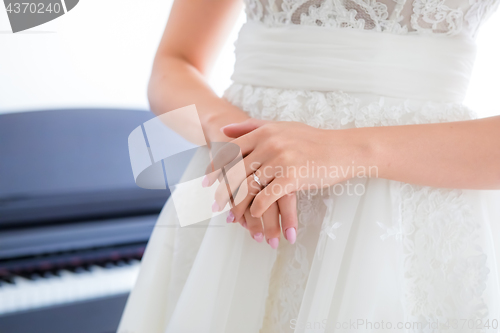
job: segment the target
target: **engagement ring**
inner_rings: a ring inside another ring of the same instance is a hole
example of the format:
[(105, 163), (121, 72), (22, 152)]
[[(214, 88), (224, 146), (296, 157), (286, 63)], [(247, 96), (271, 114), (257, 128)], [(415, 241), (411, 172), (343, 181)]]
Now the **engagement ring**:
[(257, 184), (263, 188), (267, 187), (265, 186), (267, 185), (262, 184), (262, 183), (259, 178), (254, 171), (253, 176), (254, 180)]

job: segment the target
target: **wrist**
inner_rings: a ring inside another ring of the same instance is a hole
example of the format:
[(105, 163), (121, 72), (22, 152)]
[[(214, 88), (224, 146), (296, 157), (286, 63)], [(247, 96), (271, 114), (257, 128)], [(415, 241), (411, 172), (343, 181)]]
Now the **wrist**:
[[(338, 153), (334, 154), (330, 153), (326, 156), (330, 156), (336, 160), (329, 159), (330, 165), (342, 167), (339, 163), (349, 170), (342, 171), (346, 174), (352, 174), (353, 171), (349, 168), (354, 168), (354, 174), (358, 176), (364, 175), (371, 178), (378, 178), (380, 173), (380, 167), (376, 152), (376, 146), (372, 138), (373, 134), (372, 132), (373, 128), (351, 128), (353, 129), (331, 130), (324, 130), (327, 132), (323, 138), (324, 142), (328, 142), (328, 148), (330, 152), (334, 151)], [(344, 162), (338, 160), (340, 151), (345, 157)]]
[(375, 138), (375, 132), (380, 128), (369, 127), (364, 128), (359, 128), (351, 129), (353, 141), (355, 148), (357, 159), (357, 163), (355, 162), (356, 165), (363, 167), (366, 172), (366, 177), (373, 178), (379, 178), (382, 171), (381, 168), (382, 166), (378, 158), (377, 150), (377, 146)]

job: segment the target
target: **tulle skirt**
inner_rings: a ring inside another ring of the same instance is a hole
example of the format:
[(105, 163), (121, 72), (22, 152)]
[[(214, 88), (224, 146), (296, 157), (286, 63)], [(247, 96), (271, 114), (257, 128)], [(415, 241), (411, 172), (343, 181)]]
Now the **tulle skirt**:
[[(299, 192), (297, 202), (299, 222), (296, 243), (291, 245), (282, 237), (276, 251), (264, 242), (258, 244), (240, 224), (227, 224), (223, 215), (208, 222), (181, 228), (175, 215), (172, 200), (168, 201), (161, 213), (146, 250), (137, 282), (129, 298), (118, 333), (250, 332), (497, 332), (500, 318), (500, 279), (498, 273), (500, 262), (500, 191), (459, 190), (417, 186), (379, 178), (370, 173), (369, 177), (357, 177), (323, 191)], [(225, 91), (224, 98), (256, 118), (284, 121), (300, 121), (315, 127), (332, 129), (429, 123), (473, 119), (475, 114), (462, 104), (390, 98), (369, 94), (281, 89), (234, 83)]]

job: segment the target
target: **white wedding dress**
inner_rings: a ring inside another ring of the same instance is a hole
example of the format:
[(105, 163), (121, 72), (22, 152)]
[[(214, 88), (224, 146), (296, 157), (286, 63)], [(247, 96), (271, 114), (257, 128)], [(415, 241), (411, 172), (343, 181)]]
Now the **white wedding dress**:
[[(299, 226), (296, 244), (291, 245), (282, 237), (278, 249), (274, 250), (264, 242), (259, 245), (240, 224), (226, 224), (224, 214), (206, 224), (180, 228), (170, 199), (162, 211), (142, 261), (141, 271), (122, 318), (118, 333), (329, 332), (500, 332), (500, 191), (457, 190), (418, 186), (377, 178), (358, 178), (353, 181), (363, 186), (364, 194), (340, 193), (320, 194), (300, 193), (298, 197)], [(476, 114), (462, 104), (467, 88), (475, 54), (475, 38), (478, 28), (498, 6), (499, 0), (246, 0), (247, 22), (241, 30), (236, 46), (236, 61), (232, 83), (223, 97), (255, 118), (300, 122), (326, 129), (432, 123), (473, 119)]]

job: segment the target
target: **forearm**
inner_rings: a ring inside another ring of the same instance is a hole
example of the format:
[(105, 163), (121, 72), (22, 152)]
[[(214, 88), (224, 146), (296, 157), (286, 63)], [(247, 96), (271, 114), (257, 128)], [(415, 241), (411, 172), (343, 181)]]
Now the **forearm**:
[(434, 124), (379, 127), (357, 129), (353, 131), (358, 131), (366, 151), (366, 163), (377, 168), (379, 178), (383, 178), (421, 185), (450, 188), (479, 189), (500, 189), (500, 116), (475, 120)]
[(218, 130), (223, 126), (231, 123), (243, 121), (249, 117), (243, 111), (231, 104), (226, 100), (217, 96), (206, 82), (206, 78), (198, 70), (183, 59), (172, 56), (163, 56), (159, 55), (155, 61), (148, 89), (148, 94), (151, 110), (158, 115), (188, 105), (195, 104), (206, 136), (209, 141), (223, 140), (226, 137)]

